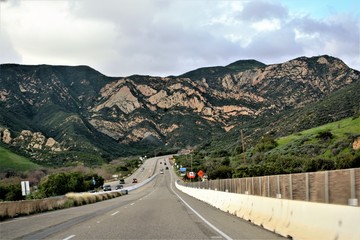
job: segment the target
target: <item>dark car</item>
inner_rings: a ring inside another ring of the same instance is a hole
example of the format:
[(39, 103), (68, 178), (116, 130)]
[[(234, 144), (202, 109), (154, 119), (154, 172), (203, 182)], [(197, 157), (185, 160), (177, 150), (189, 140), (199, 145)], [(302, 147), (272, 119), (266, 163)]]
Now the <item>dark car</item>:
[(166, 167), (165, 169), (168, 170), (170, 168)]
[(111, 191), (111, 186), (109, 185), (104, 185), (103, 188), (104, 191)]
[(116, 185), (115, 189), (118, 190), (123, 188), (123, 185), (119, 185), (121, 184), (117, 185)]
[(119, 184), (125, 184), (125, 180), (124, 179), (120, 179)]
[(138, 183), (138, 182), (137, 178), (133, 178), (133, 182), (131, 183)]

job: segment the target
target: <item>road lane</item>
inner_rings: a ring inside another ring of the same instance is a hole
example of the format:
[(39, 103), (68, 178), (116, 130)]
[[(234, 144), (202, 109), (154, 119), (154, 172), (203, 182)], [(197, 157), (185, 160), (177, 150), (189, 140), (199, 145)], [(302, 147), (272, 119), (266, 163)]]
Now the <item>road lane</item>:
[[(94, 204), (16, 219), (0, 223), (0, 233), (1, 239), (120, 239), (280, 239), (280, 237), (248, 222), (212, 207), (177, 190), (174, 185), (176, 176), (168, 162), (169, 170), (164, 170), (164, 174), (157, 174), (154, 180), (142, 187), (133, 191), (128, 195)], [(165, 166), (158, 161), (165, 161), (167, 157), (149, 160), (152, 164), (155, 173)]]
[[(164, 173), (158, 176), (151, 191), (146, 195), (127, 205), (114, 209), (114, 212), (119, 211), (117, 215), (108, 214), (104, 216), (99, 216), (92, 219), (67, 230), (58, 235), (51, 236), (57, 239), (63, 239), (69, 236), (74, 235), (73, 239), (167, 239), (202, 239), (221, 238), (218, 234), (207, 226), (194, 214), (171, 192), (167, 186), (169, 182)], [(142, 190), (138, 189), (136, 194)]]

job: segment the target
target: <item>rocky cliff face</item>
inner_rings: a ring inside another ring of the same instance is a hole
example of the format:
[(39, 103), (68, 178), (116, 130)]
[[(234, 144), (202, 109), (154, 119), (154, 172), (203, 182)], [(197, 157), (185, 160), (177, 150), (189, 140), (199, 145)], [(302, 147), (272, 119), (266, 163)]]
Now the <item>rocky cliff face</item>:
[[(334, 91), (346, 85), (359, 80), (359, 72), (349, 69), (341, 60), (325, 56), (315, 58), (298, 58), (282, 64), (271, 65), (259, 68), (250, 69), (242, 72), (229, 73), (215, 78), (204, 76), (201, 80), (194, 81), (189, 78), (149, 78), (148, 84), (144, 84), (142, 80), (135, 77), (123, 78), (105, 86), (100, 91), (101, 95), (90, 110), (90, 121), (93, 126), (103, 132), (115, 138), (122, 139), (127, 142), (136, 141), (142, 138), (144, 134), (150, 132), (159, 138), (168, 136), (174, 130), (180, 128), (182, 124), (177, 123), (175, 116), (172, 121), (159, 123), (156, 118), (152, 118), (136, 115), (140, 111), (145, 111), (149, 113), (155, 113), (157, 117), (161, 119), (163, 115), (175, 113), (180, 115), (189, 114), (210, 124), (215, 124), (227, 132), (240, 121), (257, 117), (277, 114), (285, 109), (294, 108), (299, 108), (316, 101), (328, 95)], [(150, 123), (150, 126), (142, 130), (140, 134), (133, 134), (133, 129), (145, 123)], [(100, 111), (106, 108), (111, 111), (111, 119), (104, 119)], [(134, 114), (134, 117), (128, 117)]]
[[(2, 65), (0, 81), (0, 122), (10, 126), (11, 130), (20, 134), (11, 140), (3, 134), (3, 142), (18, 142), (21, 137), (26, 135), (22, 130), (32, 130), (58, 142), (55, 147), (56, 151), (79, 146), (75, 140), (80, 135), (75, 130), (81, 127), (81, 134), (94, 136), (94, 131), (99, 133), (93, 140), (82, 140), (90, 142), (81, 146), (98, 148), (103, 138), (110, 137), (113, 145), (119, 144), (123, 147), (128, 144), (141, 143), (157, 146), (165, 145), (176, 146), (196, 145), (216, 134), (231, 131), (236, 125), (249, 123), (255, 119), (277, 115), (285, 110), (301, 108), (309, 104), (320, 100), (337, 90), (360, 80), (359, 72), (349, 68), (340, 60), (329, 56), (320, 56), (311, 58), (301, 57), (281, 64), (267, 65), (246, 61), (239, 61), (224, 67), (204, 68), (176, 77), (131, 76), (122, 78), (109, 78), (87, 67), (24, 66), (14, 65)], [(37, 140), (29, 148), (44, 148), (47, 140), (37, 136)], [(70, 123), (64, 120), (75, 115), (80, 120)]]
[(40, 159), (43, 157), (41, 153), (43, 151), (55, 153), (53, 152), (57, 152), (66, 151), (55, 139), (51, 138), (46, 138), (42, 133), (38, 132), (32, 132), (28, 130), (22, 130), (16, 137), (12, 137), (9, 129), (0, 129), (0, 138), (3, 143), (17, 147), (21, 150), (25, 152), (29, 155)]

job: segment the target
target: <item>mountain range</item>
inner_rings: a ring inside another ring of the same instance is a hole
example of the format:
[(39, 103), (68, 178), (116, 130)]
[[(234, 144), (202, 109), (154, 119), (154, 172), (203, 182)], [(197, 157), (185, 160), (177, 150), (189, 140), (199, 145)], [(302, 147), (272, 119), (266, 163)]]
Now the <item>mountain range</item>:
[(36, 162), (41, 164), (58, 165), (81, 163), (88, 165), (100, 164), (120, 156), (145, 154), (149, 155), (177, 151), (206, 145), (221, 148), (232, 145), (239, 139), (239, 131), (243, 129), (246, 143), (251, 144), (264, 134), (280, 136), (341, 119), (359, 113), (360, 72), (350, 68), (338, 58), (325, 55), (313, 57), (300, 57), (283, 63), (267, 65), (255, 60), (241, 60), (225, 66), (205, 67), (176, 76), (163, 77), (134, 75), (126, 77), (108, 77), (87, 66), (65, 66), (0, 64), (0, 131), (1, 145), (21, 154), (29, 156)]

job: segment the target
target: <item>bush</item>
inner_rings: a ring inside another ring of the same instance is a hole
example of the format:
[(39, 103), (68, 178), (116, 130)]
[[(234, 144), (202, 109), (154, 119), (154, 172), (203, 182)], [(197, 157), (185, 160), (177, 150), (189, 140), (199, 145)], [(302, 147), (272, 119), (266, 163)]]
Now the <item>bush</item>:
[(0, 200), (7, 201), (12, 201), (23, 200), (24, 198), (22, 195), (21, 187), (20, 183), (18, 184), (1, 184), (0, 187)]
[[(84, 175), (78, 172), (72, 173), (59, 173), (51, 175), (46, 178), (40, 182), (39, 189), (40, 193), (46, 197), (63, 195), (69, 192), (82, 192), (86, 191), (91, 190), (102, 185), (104, 181), (103, 178), (95, 174), (91, 175)], [(92, 182), (93, 178), (95, 181), (95, 186)]]
[(263, 136), (259, 143), (255, 146), (255, 150), (259, 152), (265, 152), (270, 150), (274, 148), (278, 145), (274, 138), (269, 135), (264, 135), (266, 136)]
[(323, 140), (325, 142), (326, 142), (332, 139), (333, 137), (333, 133), (332, 135), (331, 131), (323, 131), (321, 132), (320, 132), (317, 134), (317, 138)]
[(233, 174), (233, 169), (231, 167), (222, 165), (222, 166), (219, 167), (213, 170), (208, 172), (208, 175), (210, 179), (222, 179), (231, 178)]

